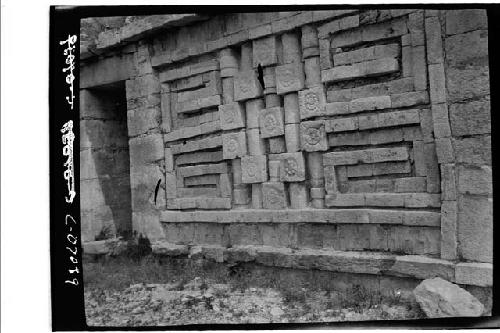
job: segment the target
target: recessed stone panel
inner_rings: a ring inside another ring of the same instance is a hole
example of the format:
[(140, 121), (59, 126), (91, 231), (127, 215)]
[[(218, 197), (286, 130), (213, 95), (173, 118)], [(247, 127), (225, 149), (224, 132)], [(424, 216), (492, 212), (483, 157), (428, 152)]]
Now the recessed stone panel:
[(264, 138), (276, 137), (277, 136), (284, 135), (284, 113), (283, 108), (279, 107), (275, 107), (271, 108), (260, 110), (259, 120), (261, 137)]

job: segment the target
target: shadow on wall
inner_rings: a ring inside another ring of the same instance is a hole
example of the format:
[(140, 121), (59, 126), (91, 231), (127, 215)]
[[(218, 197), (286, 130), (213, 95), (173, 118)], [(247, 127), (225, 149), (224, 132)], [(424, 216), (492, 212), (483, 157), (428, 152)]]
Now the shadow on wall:
[(83, 91), (80, 121), (81, 128), (80, 157), (80, 169), (82, 236), (84, 241), (98, 240), (119, 235), (128, 236), (131, 230), (130, 162), (128, 141), (126, 95), (124, 81), (94, 88)]

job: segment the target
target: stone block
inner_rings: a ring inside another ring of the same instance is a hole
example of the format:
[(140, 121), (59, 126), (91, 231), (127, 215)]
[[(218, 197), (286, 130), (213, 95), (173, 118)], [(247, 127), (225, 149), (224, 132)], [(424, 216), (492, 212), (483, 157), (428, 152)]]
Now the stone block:
[(263, 209), (285, 209), (287, 206), (286, 194), (284, 184), (281, 182), (266, 182), (262, 184), (263, 202)]
[(438, 64), (431, 64), (428, 66), (429, 74), (429, 86), (431, 102), (434, 103), (446, 103), (446, 83), (444, 67), (443, 62)]
[(272, 33), (271, 26), (271, 24), (267, 24), (265, 25), (264, 25), (256, 27), (249, 29), (249, 37), (250, 39), (254, 39), (269, 35)]
[(493, 254), (493, 221), (492, 214), (493, 202), (492, 198), (475, 197), (464, 195), (459, 195), (458, 200), (458, 232), (459, 254), (466, 260), (491, 263)]
[(395, 194), (377, 193), (365, 193), (365, 205), (369, 206), (382, 207), (403, 207), (405, 202), (404, 196), (399, 195)]
[(249, 70), (238, 73), (234, 78), (234, 101), (241, 101), (256, 98), (262, 96), (262, 87), (258, 79), (257, 74), (254, 70)]
[(326, 97), (324, 87), (321, 85), (305, 90), (299, 91), (298, 95), (300, 112), (300, 118), (305, 119), (317, 116), (323, 115), (326, 102)]
[(370, 144), (374, 145), (387, 143), (392, 142), (399, 142), (403, 141), (403, 132), (402, 128), (395, 128), (393, 129), (384, 129), (372, 132), (368, 135), (368, 140)]
[(395, 179), (395, 191), (399, 193), (404, 192), (426, 192), (427, 188), (426, 183), (426, 178), (424, 177), (405, 177), (403, 178), (399, 178)]
[(233, 191), (233, 201), (235, 205), (246, 205), (250, 203), (250, 200), (249, 191), (248, 187), (245, 187), (241, 188), (235, 188)]
[(161, 117), (161, 112), (159, 108), (155, 107), (153, 108), (139, 109), (127, 111), (127, 117), (128, 131), (130, 138), (138, 135), (143, 134), (150, 130), (160, 127)]
[(141, 76), (134, 79), (128, 80), (125, 81), (126, 93), (127, 99), (132, 99), (160, 92), (160, 84), (157, 78), (152, 74), (148, 74), (150, 75)]
[(152, 241), (160, 240), (165, 238), (165, 232), (159, 220), (158, 212), (133, 212), (132, 215), (133, 230), (138, 232), (138, 234), (141, 234), (148, 238), (151, 242)]
[(376, 175), (395, 174), (409, 174), (411, 171), (411, 166), (409, 162), (410, 161), (404, 161), (402, 162), (389, 162), (379, 163), (373, 164), (373, 175), (378, 176)]
[(359, 127), (360, 130), (364, 130), (381, 127), (379, 121), (379, 115), (377, 114), (371, 114), (369, 115), (363, 115), (358, 117), (358, 121)]
[(441, 227), (441, 214), (438, 212), (414, 211), (406, 211), (404, 214), (402, 224), (409, 226), (420, 226)]
[(375, 96), (373, 97), (368, 97), (357, 99), (351, 101), (349, 109), (350, 113), (357, 113), (363, 111), (367, 111), (385, 109), (391, 107), (391, 100), (390, 96)]
[(414, 76), (414, 86), (416, 91), (422, 91), (427, 89), (427, 68), (425, 48), (424, 46), (419, 46), (415, 47), (412, 47), (412, 55), (411, 53), (412, 61), (412, 72)]
[(441, 198), (440, 194), (418, 193), (413, 193), (409, 194), (404, 194), (404, 206), (408, 208), (440, 208), (441, 204)]
[(487, 135), (485, 136), (478, 136), (466, 138), (461, 138), (453, 139), (453, 144), (457, 163), (461, 163), (475, 165), (491, 165), (492, 161), (491, 154), (491, 136)]
[(254, 209), (262, 209), (263, 194), (262, 193), (262, 184), (258, 183), (254, 183), (256, 184), (251, 184), (251, 200), (252, 206), (250, 206)]
[(218, 181), (220, 196), (224, 198), (231, 198), (232, 196), (232, 186), (230, 178), (228, 174), (226, 173), (222, 173), (221, 175), (220, 173), (219, 183)]
[(264, 109), (264, 101), (261, 99), (253, 99), (245, 102), (246, 114), (246, 127), (249, 129), (258, 129), (259, 127), (259, 120), (260, 110)]
[(442, 63), (444, 59), (443, 54), (443, 46), (441, 32), (441, 26), (438, 17), (430, 17), (425, 19), (425, 26), (427, 49), (427, 57), (429, 64)]
[(265, 94), (265, 102), (266, 108), (279, 107), (281, 104), (281, 98), (275, 92), (277, 91), (269, 92), (269, 89), (266, 89)]
[(458, 168), (458, 189), (459, 193), (463, 194), (484, 195), (492, 195), (492, 185), (493, 181), (492, 176), (492, 168), (489, 166), (473, 167), (469, 167), (461, 165)]
[(405, 127), (401, 128), (402, 133), (403, 137), (403, 141), (422, 141), (423, 139), (422, 133), (420, 127), (418, 126), (412, 126), (410, 127)]
[(491, 113), (489, 99), (484, 99), (473, 101), (463, 104), (452, 104), (450, 107), (450, 119), (452, 132), (453, 136), (461, 136), (479, 134), (487, 134), (491, 133)]
[(325, 166), (324, 169), (324, 175), (325, 189), (328, 194), (334, 194), (338, 192), (338, 187), (335, 166)]
[(435, 139), (437, 156), (439, 164), (448, 163), (453, 163), (455, 162), (455, 158), (451, 140), (450, 138), (443, 138), (439, 139)]
[(279, 181), (280, 173), (280, 167), (281, 161), (279, 160), (270, 160), (269, 163), (268, 167), (269, 169), (269, 176), (270, 182), (277, 182)]
[[(304, 60), (304, 68), (306, 80), (305, 83), (306, 87), (311, 87), (316, 86), (321, 84), (321, 75), (320, 62), (320, 58), (316, 56), (311, 56)], [(307, 50), (311, 50), (313, 49), (309, 49)]]
[(162, 135), (160, 134), (151, 134), (144, 137), (133, 138), (129, 140), (130, 154), (130, 162), (132, 166), (137, 165), (141, 165), (160, 160), (164, 158), (164, 151)]
[(325, 196), (325, 205), (328, 207), (344, 207), (365, 206), (365, 194), (329, 194)]
[[(357, 130), (359, 126), (357, 117), (352, 117), (348, 118), (339, 118), (330, 120), (327, 124), (328, 124), (327, 128), (327, 132), (332, 132), (337, 133), (335, 132), (353, 131)], [(361, 132), (356, 132), (359, 133)]]
[(285, 182), (296, 182), (305, 180), (305, 162), (303, 154), (300, 151), (295, 153), (284, 153), (279, 155), (280, 163), (280, 181)]
[(491, 287), (493, 284), (493, 268), (492, 264), (486, 263), (458, 263), (455, 269), (455, 273), (456, 283), (459, 284), (474, 285), (484, 287)]
[(487, 54), (488, 56), (488, 33), (484, 30), (480, 30), (447, 37), (445, 40), (445, 46), (447, 59), (447, 63), (452, 67), (459, 68), (463, 66), (466, 66), (472, 69), (488, 65)]
[(260, 111), (259, 119), (261, 138), (269, 138), (284, 135), (284, 112), (283, 108), (279, 107), (270, 107), (272, 108), (267, 108)]
[(234, 133), (226, 133), (222, 134), (223, 150), (223, 159), (233, 159), (239, 157), (245, 156), (247, 153), (247, 149), (246, 136), (245, 132), (238, 132)]
[(269, 36), (261, 39), (253, 40), (253, 67), (256, 68), (259, 64), (263, 67), (276, 64), (278, 61), (278, 45), (276, 36)]
[(286, 148), (285, 139), (282, 137), (273, 137), (275, 138), (270, 138), (268, 139), (269, 149), (269, 153), (273, 154), (277, 154), (286, 152)]
[(303, 209), (307, 207), (308, 200), (307, 189), (304, 183), (290, 183), (289, 186), (290, 208), (295, 209)]
[(301, 49), (300, 45), (299, 38), (296, 33), (292, 32), (287, 32), (289, 33), (284, 33), (281, 37), (282, 44), (283, 58), (283, 64), (289, 64), (295, 62), (301, 62)]
[(426, 176), (427, 172), (425, 161), (424, 141), (417, 140), (413, 142), (413, 157), (415, 168), (415, 172), (417, 176)]
[(309, 152), (316, 151), (326, 151), (328, 148), (325, 126), (325, 121), (308, 121), (301, 123), (301, 141), (302, 149)]
[(295, 152), (299, 151), (301, 147), (300, 142), (300, 128), (299, 124), (286, 124), (285, 127), (285, 135), (286, 151), (289, 152)]
[(305, 82), (304, 71), (302, 62), (294, 62), (296, 63), (287, 64), (276, 67), (276, 81), (277, 93), (280, 95), (292, 92), (298, 91), (304, 88)]
[(368, 76), (378, 76), (393, 73), (399, 71), (399, 64), (396, 58), (384, 58), (350, 65), (336, 66), (334, 68), (325, 70), (322, 71), (322, 82), (335, 82), (355, 79)]
[(298, 124), (300, 121), (299, 105), (298, 98), (298, 94), (296, 93), (285, 94), (284, 99), (285, 120), (285, 124)]
[(394, 180), (390, 179), (377, 179), (376, 182), (376, 191), (379, 192), (394, 192)]
[(242, 160), (242, 181), (247, 184), (260, 183), (267, 181), (268, 177), (267, 172), (267, 159), (265, 155), (259, 155), (255, 156), (243, 156), (241, 160)]
[(311, 188), (310, 190), (311, 198), (314, 199), (323, 199), (325, 196), (325, 189), (323, 188)]
[(170, 148), (165, 148), (164, 155), (165, 153), (165, 170), (168, 172), (170, 172), (174, 170), (174, 162), (173, 155)]
[(486, 10), (482, 9), (467, 9), (463, 10), (452, 10), (446, 11), (446, 34), (449, 35), (458, 34), (470, 31), (482, 29), (487, 29), (488, 25), (488, 20), (486, 14)]
[(240, 128), (245, 127), (245, 116), (244, 111), (240, 103), (230, 103), (232, 104), (219, 105), (219, 115), (221, 128), (224, 130), (228, 130)]
[(458, 243), (457, 237), (458, 233), (457, 215), (458, 209), (456, 201), (443, 201), (441, 208), (441, 259), (453, 260), (457, 259)]
[(408, 31), (406, 20), (406, 18), (399, 18), (389, 21), (387, 21), (372, 25), (365, 26), (362, 31), (362, 40), (366, 42), (395, 37), (403, 35), (407, 33)]
[(376, 190), (376, 181), (375, 179), (372, 179), (368, 180), (350, 180), (348, 184), (348, 192), (353, 193), (368, 193), (375, 192)]
[(489, 67), (486, 65), (476, 66), (468, 65), (466, 66), (448, 67), (446, 75), (447, 80), (448, 102), (449, 103), (465, 101), (482, 96), (486, 96), (490, 94), (489, 81)]
[(425, 143), (424, 146), (424, 154), (426, 170), (427, 182), (427, 192), (432, 193), (440, 193), (440, 174), (439, 167), (435, 145), (435, 143)]
[(457, 196), (456, 183), (456, 179), (455, 164), (441, 164), (441, 184), (442, 200), (456, 200)]
[(419, 109), (410, 109), (408, 110), (400, 111), (396, 111), (378, 114), (378, 123), (377, 123), (379, 127), (388, 127), (401, 125), (418, 124), (420, 121)]
[(260, 136), (260, 132), (258, 128), (252, 128), (254, 129), (249, 129), (246, 131), (247, 135), (248, 153), (253, 156), (256, 155), (261, 155), (265, 154), (266, 150), (265, 145), (265, 141)]
[(333, 67), (333, 61), (331, 57), (330, 50), (330, 40), (327, 38), (321, 38), (323, 39), (319, 39), (319, 43), (320, 63), (320, 69), (325, 70)]
[(416, 278), (419, 279), (427, 279), (435, 277), (440, 277), (449, 281), (454, 281), (454, 264), (450, 262), (443, 260), (414, 255), (407, 255), (405, 256), (397, 256), (394, 264), (391, 268), (391, 271), (398, 275)]
[[(329, 116), (334, 115), (340, 115), (347, 114), (351, 113), (350, 107), (350, 103), (348, 102), (331, 102), (333, 103), (329, 103), (325, 104), (324, 109), (324, 114)], [(321, 116), (321, 113), (317, 114)]]

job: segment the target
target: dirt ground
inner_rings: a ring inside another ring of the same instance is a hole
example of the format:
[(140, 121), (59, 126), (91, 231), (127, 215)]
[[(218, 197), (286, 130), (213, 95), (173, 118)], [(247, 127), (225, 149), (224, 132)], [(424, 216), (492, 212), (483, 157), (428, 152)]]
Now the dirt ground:
[(152, 326), (202, 324), (298, 323), (380, 320), (404, 320), (422, 318), (423, 314), (416, 304), (403, 301), (396, 296), (386, 297), (370, 293), (361, 286), (354, 286), (348, 291), (339, 291), (332, 288), (305, 288), (295, 285), (278, 283), (271, 278), (261, 279), (257, 281), (248, 278), (233, 269), (224, 270), (216, 269), (208, 270), (199, 266), (162, 263), (146, 258), (139, 262), (128, 260), (115, 260), (93, 263), (85, 263), (84, 268), (85, 290), (85, 305), (88, 326)]

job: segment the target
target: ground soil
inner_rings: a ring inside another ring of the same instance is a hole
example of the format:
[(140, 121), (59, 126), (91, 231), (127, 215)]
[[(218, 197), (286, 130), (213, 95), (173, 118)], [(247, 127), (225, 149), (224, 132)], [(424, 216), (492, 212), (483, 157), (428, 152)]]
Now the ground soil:
[(388, 298), (370, 294), (360, 286), (355, 286), (349, 291), (326, 290), (306, 288), (298, 286), (277, 284), (272, 281), (249, 281), (230, 269), (222, 272), (204, 269), (193, 265), (180, 265), (149, 260), (135, 261), (114, 260), (102, 262), (86, 263), (84, 267), (85, 289), (85, 305), (88, 326), (152, 326), (200, 324), (299, 323), (380, 320), (397, 320), (422, 318), (422, 314), (416, 304), (406, 302), (395, 297)]

